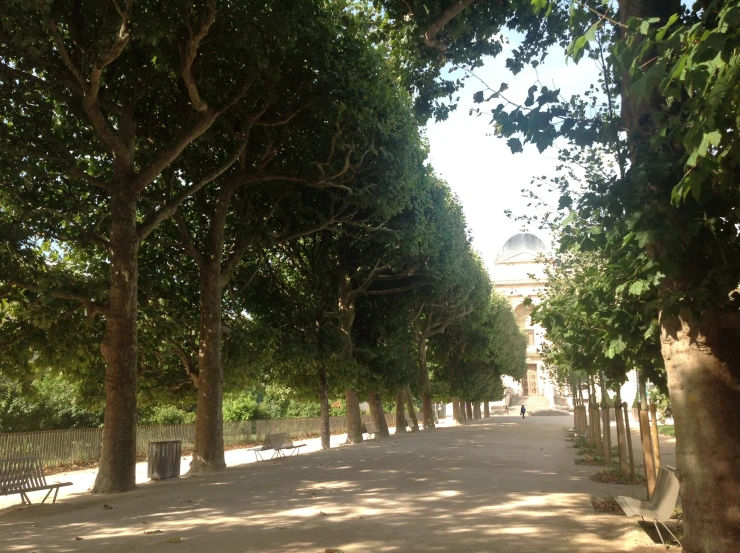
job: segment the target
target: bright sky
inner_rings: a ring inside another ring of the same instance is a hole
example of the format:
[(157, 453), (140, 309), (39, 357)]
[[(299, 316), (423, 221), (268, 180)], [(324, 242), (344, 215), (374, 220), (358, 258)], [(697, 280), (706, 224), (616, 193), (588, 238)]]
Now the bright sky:
[[(554, 176), (557, 163), (557, 150), (551, 148), (540, 154), (534, 145), (524, 145), (524, 153), (512, 154), (503, 138), (494, 137), (489, 115), (473, 116), (468, 114), (470, 107), (481, 107), (481, 111), (493, 109), (499, 101), (476, 105), (472, 101), (473, 93), (484, 88), (478, 81), (473, 78), (467, 80), (465, 89), (461, 91), (457, 110), (444, 122), (427, 125), (427, 135), (430, 145), (430, 161), (435, 169), (447, 182), (460, 199), (474, 237), (474, 245), (490, 270), (504, 242), (522, 228), (523, 223), (506, 217), (504, 210), (511, 210), (514, 216), (535, 214), (534, 207), (527, 208), (528, 200), (522, 198), (522, 188), (528, 189), (533, 177), (545, 175), (549, 177)], [(550, 88), (559, 88), (567, 99), (573, 94), (587, 89), (589, 84), (599, 78), (593, 61), (585, 58), (576, 66), (572, 61), (566, 64), (559, 50), (553, 52), (538, 69), (540, 82)], [(529, 87), (538, 79), (535, 71), (530, 68), (514, 76), (505, 68), (505, 52), (496, 59), (491, 59), (475, 73), (493, 89), (497, 89), (502, 81), (510, 85), (505, 94), (511, 101), (524, 102)], [(550, 237), (533, 225), (530, 230), (539, 236), (549, 245)]]

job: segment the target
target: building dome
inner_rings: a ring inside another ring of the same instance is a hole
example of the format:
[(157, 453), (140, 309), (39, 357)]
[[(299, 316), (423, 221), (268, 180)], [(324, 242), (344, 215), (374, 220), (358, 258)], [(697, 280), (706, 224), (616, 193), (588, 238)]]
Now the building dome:
[(540, 238), (533, 234), (529, 233), (518, 233), (507, 240), (503, 246), (499, 254), (499, 257), (505, 257), (513, 253), (523, 250), (529, 250), (538, 253), (546, 253), (547, 249), (545, 244)]

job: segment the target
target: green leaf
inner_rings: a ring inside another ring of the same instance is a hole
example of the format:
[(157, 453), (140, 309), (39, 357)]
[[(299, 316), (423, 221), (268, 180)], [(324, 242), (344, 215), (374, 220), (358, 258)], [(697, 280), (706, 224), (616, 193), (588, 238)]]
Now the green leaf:
[(629, 287), (629, 293), (633, 295), (640, 295), (644, 292), (648, 290), (650, 286), (649, 282), (646, 280), (639, 280), (632, 283)]
[(511, 138), (506, 142), (509, 147), (512, 153), (514, 153), (523, 152), (523, 148), (520, 140), (516, 138)]

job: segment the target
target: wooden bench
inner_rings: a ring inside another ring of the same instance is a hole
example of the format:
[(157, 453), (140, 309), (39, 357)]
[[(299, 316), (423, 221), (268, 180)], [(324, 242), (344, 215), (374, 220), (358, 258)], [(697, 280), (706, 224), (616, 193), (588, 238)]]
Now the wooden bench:
[(305, 446), (305, 444), (295, 444), (288, 438), (287, 433), (275, 433), (266, 435), (262, 445), (251, 449), (255, 454), (256, 460), (265, 460), (261, 453), (272, 449), (273, 453), (271, 459), (278, 457), (286, 457), (284, 450), (290, 450), (290, 457), (295, 453), (299, 452), (300, 448)]
[(365, 431), (368, 435), (368, 439), (373, 435), (374, 435), (376, 439), (379, 435), (379, 432), (375, 423), (376, 422), (366, 422), (365, 424), (364, 422), (365, 430)]
[(59, 488), (72, 485), (72, 482), (47, 484), (41, 463), (38, 458), (17, 458), (13, 459), (0, 459), (0, 496), (9, 495), (18, 493), (21, 497), (23, 504), (32, 504), (27, 494), (28, 492), (49, 490), (41, 503), (45, 502), (53, 490), (54, 492), (52, 503), (55, 503)]
[(652, 496), (648, 502), (625, 496), (615, 497), (618, 503), (627, 516), (640, 516), (644, 521), (647, 516), (653, 522), (663, 545), (667, 545), (660, 531), (659, 524), (667, 531), (680, 546), (680, 542), (666, 526), (664, 522), (671, 518), (680, 490), (680, 484), (674, 473), (661, 466)]

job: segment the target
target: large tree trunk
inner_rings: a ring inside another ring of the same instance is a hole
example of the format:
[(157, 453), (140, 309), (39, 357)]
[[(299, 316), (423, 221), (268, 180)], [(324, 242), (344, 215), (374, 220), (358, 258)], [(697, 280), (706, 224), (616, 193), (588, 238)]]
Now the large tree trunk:
[(133, 490), (136, 486), (135, 466), (136, 458), (137, 357), (138, 353), (137, 328), (138, 240), (136, 224), (136, 200), (121, 194), (116, 194), (112, 196), (110, 240), (110, 277), (104, 337), (101, 346), (101, 352), (106, 363), (105, 380), (106, 398), (102, 447), (99, 469), (92, 493), (115, 493)]
[(427, 341), (426, 336), (422, 334), (422, 337), (419, 342), (418, 347), (419, 364), (421, 373), (422, 399), (422, 413), (424, 429), (430, 430), (435, 428), (434, 419), (434, 414), (431, 389), (431, 385), (426, 361), (427, 347)]
[(480, 402), (476, 401), (473, 405), (473, 409), (474, 419), (476, 420), (480, 420), (481, 418), (481, 406)]
[(684, 551), (695, 553), (737, 553), (740, 549), (740, 509), (737, 502), (740, 497), (740, 397), (740, 320), (736, 312), (728, 314), (703, 314), (702, 319), (707, 326), (701, 326), (685, 314), (672, 324), (664, 322), (662, 334), (662, 352), (666, 365), (671, 403), (675, 424), (677, 475), (681, 483), (681, 497), (684, 513)]
[(395, 433), (398, 434), (403, 433), (407, 433), (407, 427), (405, 415), (405, 394), (403, 389), (399, 389), (396, 394), (396, 407), (395, 411), (396, 417), (396, 428)]
[(346, 390), (345, 394), (346, 402), (347, 439), (345, 443), (358, 443), (363, 441), (362, 422), (361, 414), (359, 404), (360, 403), (358, 393), (353, 390)]
[[(339, 291), (339, 301), (338, 306), (340, 318), (340, 331), (344, 338), (343, 357), (349, 363), (353, 363), (353, 350), (352, 329), (355, 317), (355, 302), (349, 277), (345, 276), (340, 282)], [(355, 390), (346, 390), (346, 415), (347, 437), (346, 443), (358, 443), (363, 441), (362, 423), (358, 395)]]
[(330, 439), (331, 435), (330, 424), (330, 413), (328, 397), (328, 382), (326, 372), (326, 368), (323, 361), (319, 363), (318, 374), (319, 390), (320, 412), (321, 443), (322, 449), (330, 449)]
[(474, 419), (473, 411), (472, 410), (472, 406), (471, 402), (465, 402), (465, 409), (466, 417), (467, 421), (473, 421)]
[(368, 394), (368, 402), (370, 407), (371, 415), (378, 431), (377, 438), (388, 438), (390, 435), (382, 404), (382, 399), (380, 393), (370, 392)]
[(460, 412), (460, 403), (458, 397), (452, 397), (453, 415), (453, 420), (455, 424), (462, 424), (462, 420)]
[(464, 423), (468, 422), (468, 420), (466, 408), (466, 402), (462, 401), (461, 401), (459, 405), (459, 407), (461, 418), (461, 422)]
[(411, 429), (413, 433), (419, 430), (419, 426), (412, 395), (410, 390), (410, 386), (405, 386), (405, 394), (406, 402), (410, 420), (411, 420)]
[(484, 405), (484, 409), (483, 414), (484, 418), (490, 418), (490, 411), (489, 402), (487, 401), (482, 405)]
[(216, 259), (205, 261), (200, 267), (200, 321), (198, 365), (199, 369), (194, 451), (190, 465), (190, 473), (207, 472), (225, 468), (222, 407), (223, 403), (223, 373), (221, 363), (222, 333), (221, 306), (222, 295), (220, 263), (220, 255)]

